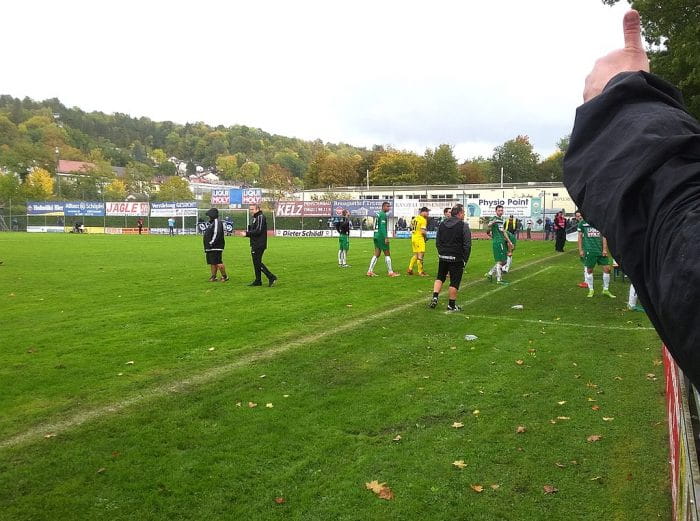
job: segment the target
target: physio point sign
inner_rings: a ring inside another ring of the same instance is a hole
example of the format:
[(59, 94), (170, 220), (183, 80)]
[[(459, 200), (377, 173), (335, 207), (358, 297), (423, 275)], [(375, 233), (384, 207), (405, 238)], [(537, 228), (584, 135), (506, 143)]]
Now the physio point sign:
[(491, 217), (496, 215), (495, 211), (497, 206), (500, 205), (504, 207), (504, 215), (507, 217), (511, 215), (517, 218), (529, 217), (532, 215), (533, 207), (532, 208), (533, 198), (498, 198), (494, 199), (478, 199), (477, 202), (468, 202), (466, 206), (467, 213), (467, 217)]
[(107, 216), (148, 216), (150, 211), (150, 206), (148, 202), (105, 202), (105, 212)]

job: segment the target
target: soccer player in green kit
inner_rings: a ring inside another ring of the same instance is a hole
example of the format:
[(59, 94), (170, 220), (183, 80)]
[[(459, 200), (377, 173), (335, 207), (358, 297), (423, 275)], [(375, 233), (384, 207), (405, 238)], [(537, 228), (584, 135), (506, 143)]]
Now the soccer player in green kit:
[(599, 231), (588, 223), (582, 218), (579, 222), (577, 227), (578, 231), (578, 247), (580, 256), (586, 269), (586, 280), (589, 289), (587, 297), (594, 297), (594, 283), (593, 270), (596, 264), (601, 265), (603, 270), (603, 289), (602, 294), (610, 298), (616, 298), (609, 290), (611, 266), (611, 262), (608, 256), (607, 240), (603, 237)]
[(492, 245), (495, 265), (484, 275), (491, 281), (495, 272), (496, 278), (498, 284), (509, 284), (502, 279), (502, 272), (504, 264), (507, 262), (507, 253), (513, 249), (513, 245), (508, 235), (504, 229), (504, 222), (503, 217), (504, 209), (502, 205), (497, 205), (495, 210), (496, 214), (489, 222), (487, 233), (492, 240)]
[(374, 268), (378, 259), (383, 251), (388, 271), (388, 276), (397, 278), (399, 274), (393, 271), (390, 253), (387, 226), (388, 219), (387, 214), (391, 206), (389, 202), (384, 201), (380, 211), (375, 218), (374, 245), (374, 255), (371, 260), (367, 274), (368, 278), (378, 276), (374, 272)]

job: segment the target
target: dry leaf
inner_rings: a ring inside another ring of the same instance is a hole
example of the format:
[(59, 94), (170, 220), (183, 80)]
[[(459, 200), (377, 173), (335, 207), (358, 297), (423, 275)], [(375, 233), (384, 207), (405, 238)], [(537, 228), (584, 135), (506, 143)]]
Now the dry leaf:
[(600, 435), (591, 435), (587, 437), (587, 441), (590, 442), (594, 442), (598, 441), (603, 437)]
[(379, 483), (376, 479), (368, 483), (365, 483), (366, 489), (370, 490), (376, 494), (380, 499), (390, 500), (394, 498), (394, 494), (389, 487), (387, 487), (385, 483)]
[(398, 435), (391, 440), (397, 442), (400, 441), (402, 439), (401, 435)]
[(596, 476), (590, 479), (592, 481), (602, 480), (602, 477), (600, 476)]
[(559, 467), (560, 468), (564, 468), (567, 467), (563, 464), (559, 462), (555, 462), (555, 466)]
[(480, 413), (480, 411), (478, 410), (474, 410), (472, 414), (475, 415), (479, 415)]
[(527, 350), (529, 351), (527, 352), (531, 353), (535, 353), (536, 351), (536, 349), (532, 348)]
[(54, 433), (48, 433), (44, 435), (44, 438), (48, 439), (51, 438), (55, 437), (57, 435)]
[(519, 425), (516, 429), (516, 433), (525, 433), (527, 430), (525, 426), (521, 425)]
[(478, 484), (473, 484), (469, 486), (471, 487), (471, 489), (478, 493), (484, 492), (483, 491), (484, 489), (482, 485)]
[(589, 382), (585, 385), (589, 388), (590, 388), (594, 389), (598, 387), (597, 385), (592, 383), (593, 382)]
[(500, 487), (501, 486), (497, 484), (494, 484), (490, 485), (491, 489), (494, 490), (498, 490)]
[(596, 411), (600, 410), (600, 406), (596, 405), (595, 405), (590, 408), (594, 411)]
[(283, 397), (285, 398), (287, 398), (291, 395), (287, 394), (284, 394)]
[(462, 469), (466, 467), (467, 466), (465, 462), (462, 460), (457, 460), (452, 463), (452, 464), (455, 468)]
[(133, 361), (129, 361), (124, 365), (133, 365), (136, 363)]
[(557, 405), (563, 405), (567, 403), (567, 401), (563, 400), (565, 401), (560, 401), (556, 402), (559, 404)]
[(96, 473), (99, 474), (101, 474), (105, 472), (106, 470), (106, 468), (102, 467), (103, 468), (99, 468)]
[(460, 422), (455, 422), (450, 426), (456, 429), (465, 427), (464, 426), (464, 424)]
[(112, 458), (116, 458), (120, 456), (120, 452), (118, 451), (113, 451), (111, 454)]
[(267, 375), (264, 374), (260, 375), (260, 378), (266, 378), (266, 376)]
[(276, 497), (274, 500), (275, 503), (277, 504), (281, 504), (285, 503), (285, 499), (282, 497)]
[(275, 406), (271, 403), (266, 403), (266, 408), (272, 408)]
[(571, 418), (567, 416), (558, 416), (557, 419), (560, 420), (570, 420)]
[(378, 495), (379, 498), (382, 499), (386, 500), (390, 500), (394, 499), (394, 494), (392, 490), (388, 487), (384, 486), (381, 490)]
[(251, 402), (249, 400), (248, 404), (248, 407), (251, 408), (257, 407), (257, 403)]
[(208, 351), (214, 351), (215, 349), (214, 347), (210, 347), (209, 349), (208, 347)]
[(663, 363), (662, 360), (656, 359), (653, 361), (653, 365), (655, 366), (658, 366), (662, 364)]
[(655, 374), (651, 373), (647, 373), (649, 374), (646, 374), (646, 378), (650, 380), (656, 380), (656, 378)]
[(377, 494), (379, 493), (381, 489), (384, 485), (383, 483), (380, 484), (377, 480), (373, 480), (373, 481), (366, 483), (365, 484), (366, 488)]
[(602, 417), (603, 421), (613, 421), (614, 419), (614, 417)]
[(116, 374), (118, 375), (116, 376), (123, 376), (123, 373), (121, 372)]
[(622, 379), (623, 378), (619, 376), (615, 376), (614, 379), (615, 380), (621, 381)]
[(239, 401), (240, 402), (236, 402), (235, 406), (237, 407), (241, 407), (242, 405), (243, 404)]
[(520, 359), (518, 360), (517, 360), (514, 362), (518, 365), (523, 365), (524, 363), (524, 361)]
[(595, 402), (596, 400), (590, 397), (588, 397), (587, 400), (589, 402)]
[(543, 488), (545, 493), (548, 494), (552, 494), (558, 492), (558, 489), (553, 486), (549, 485), (544, 485)]
[(551, 419), (548, 421), (552, 424), (556, 424), (557, 423), (556, 420), (552, 419)]

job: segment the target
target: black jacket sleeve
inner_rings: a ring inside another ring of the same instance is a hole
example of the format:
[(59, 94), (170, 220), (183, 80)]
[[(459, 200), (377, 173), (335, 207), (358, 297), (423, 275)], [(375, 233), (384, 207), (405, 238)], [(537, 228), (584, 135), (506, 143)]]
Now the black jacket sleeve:
[(641, 72), (623, 73), (612, 79), (601, 94), (578, 108), (568, 151), (564, 161), (564, 178), (567, 189), (587, 220), (607, 237), (610, 250), (634, 285), (650, 319), (676, 361), (696, 387), (700, 387), (700, 322), (696, 323), (700, 304), (700, 124), (684, 110), (680, 94), (676, 89), (656, 76)]
[(464, 258), (464, 263), (466, 264), (470, 258), (471, 250), (471, 234), (469, 225), (465, 221), (463, 224), (463, 240), (462, 242)]
[(264, 214), (261, 214), (255, 217), (252, 222), (245, 236), (256, 238), (254, 237), (258, 237), (264, 233), (266, 233), (266, 223)]

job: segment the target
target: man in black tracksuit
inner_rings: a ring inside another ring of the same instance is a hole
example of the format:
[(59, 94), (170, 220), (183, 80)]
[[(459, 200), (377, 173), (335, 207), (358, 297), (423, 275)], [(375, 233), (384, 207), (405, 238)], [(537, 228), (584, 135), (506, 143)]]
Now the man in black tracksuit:
[(210, 266), (211, 270), (210, 282), (217, 282), (217, 271), (221, 272), (221, 282), (227, 282), (229, 278), (226, 273), (226, 269), (222, 260), (222, 256), (225, 245), (223, 224), (219, 219), (218, 209), (212, 208), (205, 213), (209, 218), (209, 222), (203, 234), (204, 249), (207, 262)]
[(439, 294), (449, 272), (450, 278), (448, 312), (460, 311), (461, 307), (456, 304), (456, 300), (464, 269), (469, 259), (471, 251), (471, 233), (468, 225), (464, 220), (464, 206), (458, 203), (450, 211), (450, 217), (440, 223), (436, 237), (436, 244), (439, 260), (438, 271), (434, 285), (433, 295), (428, 307), (433, 308), (437, 306)]
[(674, 87), (648, 72), (648, 63), (642, 43), (639, 14), (631, 10), (624, 17), (625, 48), (611, 53), (599, 60), (586, 81), (583, 105), (578, 108), (570, 145), (564, 160), (564, 181), (569, 192), (589, 222), (607, 238), (611, 253), (631, 280), (650, 319), (675, 360), (696, 387), (700, 387), (700, 330), (698, 319), (700, 304), (700, 169), (700, 124), (684, 108), (680, 94)]
[(258, 204), (251, 205), (250, 209), (253, 214), (251, 222), (245, 235), (250, 238), (251, 253), (255, 274), (255, 280), (248, 286), (262, 286), (261, 276), (261, 272), (264, 273), (268, 280), (268, 286), (273, 286), (278, 278), (271, 273), (262, 261), (263, 254), (267, 246), (267, 228), (266, 219)]

